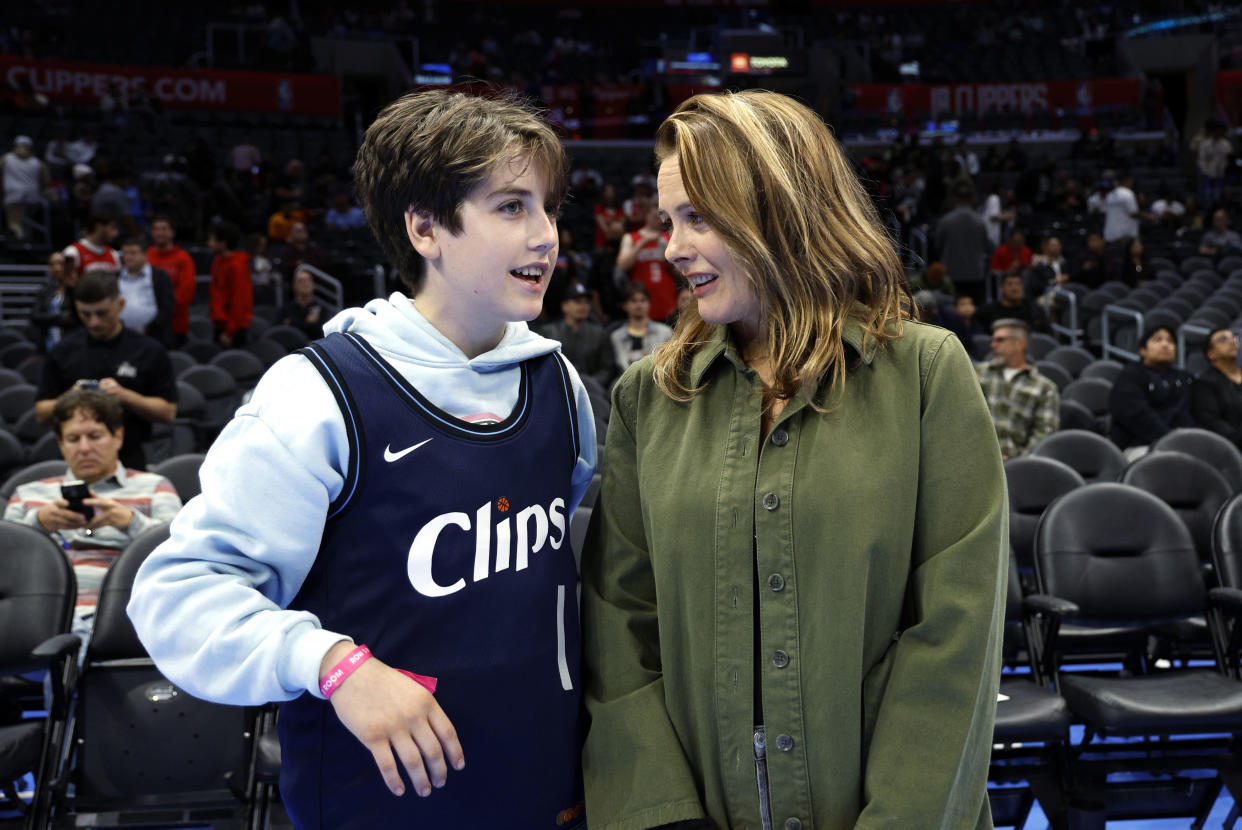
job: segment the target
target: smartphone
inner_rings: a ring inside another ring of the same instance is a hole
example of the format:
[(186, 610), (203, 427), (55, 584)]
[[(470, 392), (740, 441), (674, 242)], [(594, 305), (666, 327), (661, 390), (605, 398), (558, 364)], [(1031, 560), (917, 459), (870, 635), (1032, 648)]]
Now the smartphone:
[(98, 380), (92, 379), (80, 379), (74, 384), (79, 388), (96, 390), (100, 388), (100, 384)]
[(68, 502), (68, 509), (81, 513), (88, 522), (94, 515), (94, 508), (84, 504), (84, 499), (91, 497), (88, 485), (81, 481), (64, 481), (61, 486), (62, 497)]

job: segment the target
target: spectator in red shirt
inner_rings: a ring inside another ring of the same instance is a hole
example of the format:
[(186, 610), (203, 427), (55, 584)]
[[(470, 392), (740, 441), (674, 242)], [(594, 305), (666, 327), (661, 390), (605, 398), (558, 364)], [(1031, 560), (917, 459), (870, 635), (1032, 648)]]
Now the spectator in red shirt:
[(625, 233), (625, 215), (614, 185), (605, 183), (599, 200), (594, 207), (595, 237), (594, 242), (596, 250), (608, 247), (616, 249), (621, 238)]
[(147, 250), (146, 257), (151, 266), (165, 271), (171, 279), (174, 293), (174, 307), (171, 325), (174, 348), (184, 345), (188, 335), (189, 319), (189, 309), (196, 294), (196, 266), (191, 256), (182, 248), (173, 244), (176, 232), (167, 216), (157, 215), (151, 220), (150, 229), (152, 244)]
[(215, 255), (211, 268), (210, 297), (210, 317), (215, 328), (217, 342), (226, 349), (244, 346), (251, 319), (253, 306), (253, 291), (249, 266), (249, 254), (238, 249), (240, 242), (240, 230), (230, 222), (221, 221), (213, 225), (207, 237), (207, 244)]
[(998, 247), (992, 254), (990, 262), (990, 269), (994, 272), (1002, 274), (1017, 273), (1030, 266), (1032, 259), (1032, 250), (1026, 246), (1024, 234), (1016, 229), (1011, 234), (1007, 242)]

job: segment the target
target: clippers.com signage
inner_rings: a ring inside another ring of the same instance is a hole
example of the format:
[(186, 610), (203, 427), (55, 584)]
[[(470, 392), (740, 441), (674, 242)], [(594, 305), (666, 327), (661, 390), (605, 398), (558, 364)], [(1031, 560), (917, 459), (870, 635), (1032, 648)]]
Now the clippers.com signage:
[(0, 54), (0, 75), (10, 88), (25, 88), (27, 84), (53, 102), (88, 104), (98, 102), (105, 92), (113, 92), (118, 85), (129, 97), (144, 89), (166, 108), (287, 113), (305, 115), (340, 116), (340, 94), (338, 80), (333, 76), (234, 71), (196, 70), (161, 67), (137, 67), (32, 59)]
[(1097, 79), (1095, 80), (1034, 82), (1028, 83), (932, 85), (924, 84), (884, 85), (853, 85), (851, 89), (858, 110), (864, 112), (899, 113), (909, 116), (919, 113), (982, 114), (988, 112), (1023, 112), (1042, 109), (1074, 112), (1139, 106), (1141, 92), (1138, 79)]

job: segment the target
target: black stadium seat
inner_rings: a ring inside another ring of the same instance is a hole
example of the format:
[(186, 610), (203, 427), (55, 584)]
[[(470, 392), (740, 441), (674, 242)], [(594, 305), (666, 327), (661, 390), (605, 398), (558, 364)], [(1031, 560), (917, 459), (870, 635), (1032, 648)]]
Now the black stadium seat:
[(1185, 453), (1206, 462), (1222, 475), (1230, 486), (1232, 494), (1242, 493), (1242, 452), (1227, 439), (1215, 433), (1200, 428), (1179, 428), (1171, 431), (1155, 441), (1151, 446), (1151, 451), (1173, 451)]
[(1113, 442), (1097, 433), (1071, 429), (1060, 431), (1041, 439), (1031, 451), (1032, 456), (1053, 458), (1066, 464), (1080, 474), (1087, 483), (1115, 481), (1126, 465), (1126, 458)]
[[(1036, 535), (1036, 567), (1041, 592), (1074, 605), (1061, 618), (1081, 624), (1148, 626), (1184, 621), (1204, 613), (1208, 600), (1190, 533), (1172, 509), (1152, 495), (1123, 484), (1096, 484), (1074, 490), (1051, 505), (1041, 520)], [(1055, 671), (1056, 684), (1074, 715), (1088, 727), (1075, 768), (1075, 777), (1106, 779), (1106, 775), (1139, 769), (1146, 773), (1205, 769), (1217, 772), (1236, 800), (1242, 793), (1239, 759), (1232, 739), (1208, 740), (1211, 736), (1242, 734), (1242, 683), (1223, 672), (1219, 661), (1215, 668), (1150, 668), (1131, 665), (1123, 672)], [(1236, 625), (1242, 601), (1217, 589), (1212, 592), (1212, 607)], [(1055, 627), (1032, 626), (1041, 654), (1056, 654), (1061, 647)], [(1111, 745), (1093, 737), (1129, 736), (1132, 741)], [(1195, 736), (1201, 740), (1193, 746), (1169, 736)]]
[(1098, 432), (1100, 425), (1094, 414), (1085, 406), (1077, 401), (1062, 398), (1059, 405), (1060, 413), (1060, 430), (1082, 430)]
[(1110, 400), (1113, 383), (1101, 378), (1084, 378), (1080, 377), (1062, 389), (1062, 397), (1067, 400), (1073, 400), (1084, 405), (1096, 419), (1097, 425), (1096, 431), (1107, 435), (1111, 421)]
[(1088, 351), (1080, 347), (1064, 346), (1059, 346), (1044, 355), (1044, 360), (1060, 364), (1075, 378), (1079, 376), (1084, 368), (1097, 358)]
[[(26, 828), (49, 827), (48, 804), (58, 756), (59, 732), (68, 716), (70, 689), (68, 685), (81, 641), (69, 633), (76, 596), (75, 579), (67, 557), (47, 535), (35, 529), (14, 523), (0, 522), (0, 549), (5, 552), (0, 574), (0, 710), (16, 704), (3, 696), (18, 694), (29, 675), (47, 668), (53, 703), (46, 716), (0, 721), (0, 791), (9, 797), (0, 802), (0, 810), (19, 809), (26, 812)], [(9, 800), (16, 795), (18, 782), (28, 774), (34, 774), (35, 788), (31, 805), (16, 805)]]
[(1059, 363), (1048, 361), (1037, 361), (1034, 366), (1042, 374), (1054, 382), (1057, 386), (1059, 391), (1063, 392), (1066, 387), (1074, 381), (1073, 375)]
[(1171, 451), (1153, 451), (1138, 459), (1128, 466), (1119, 479), (1123, 483), (1136, 487), (1154, 495), (1174, 510), (1189, 530), (1201, 562), (1210, 564), (1213, 523), (1219, 511), (1232, 495), (1229, 485), (1221, 475), (1207, 463), (1184, 453)]
[(1058, 497), (1085, 484), (1081, 475), (1065, 464), (1052, 458), (1027, 456), (1005, 460), (1004, 464), (1009, 502), (1009, 537), (1017, 562), (1025, 573), (1033, 570), (1033, 547), (1036, 524), (1046, 507)]

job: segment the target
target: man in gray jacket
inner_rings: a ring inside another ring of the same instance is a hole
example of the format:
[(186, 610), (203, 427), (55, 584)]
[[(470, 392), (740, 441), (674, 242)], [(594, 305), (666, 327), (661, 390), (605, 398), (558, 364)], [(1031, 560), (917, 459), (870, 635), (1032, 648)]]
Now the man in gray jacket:
[(954, 190), (955, 207), (939, 219), (935, 229), (935, 242), (949, 275), (957, 287), (977, 296), (986, 276), (986, 263), (990, 248), (985, 225), (973, 207), (974, 196), (973, 189), (968, 186), (960, 185)]

